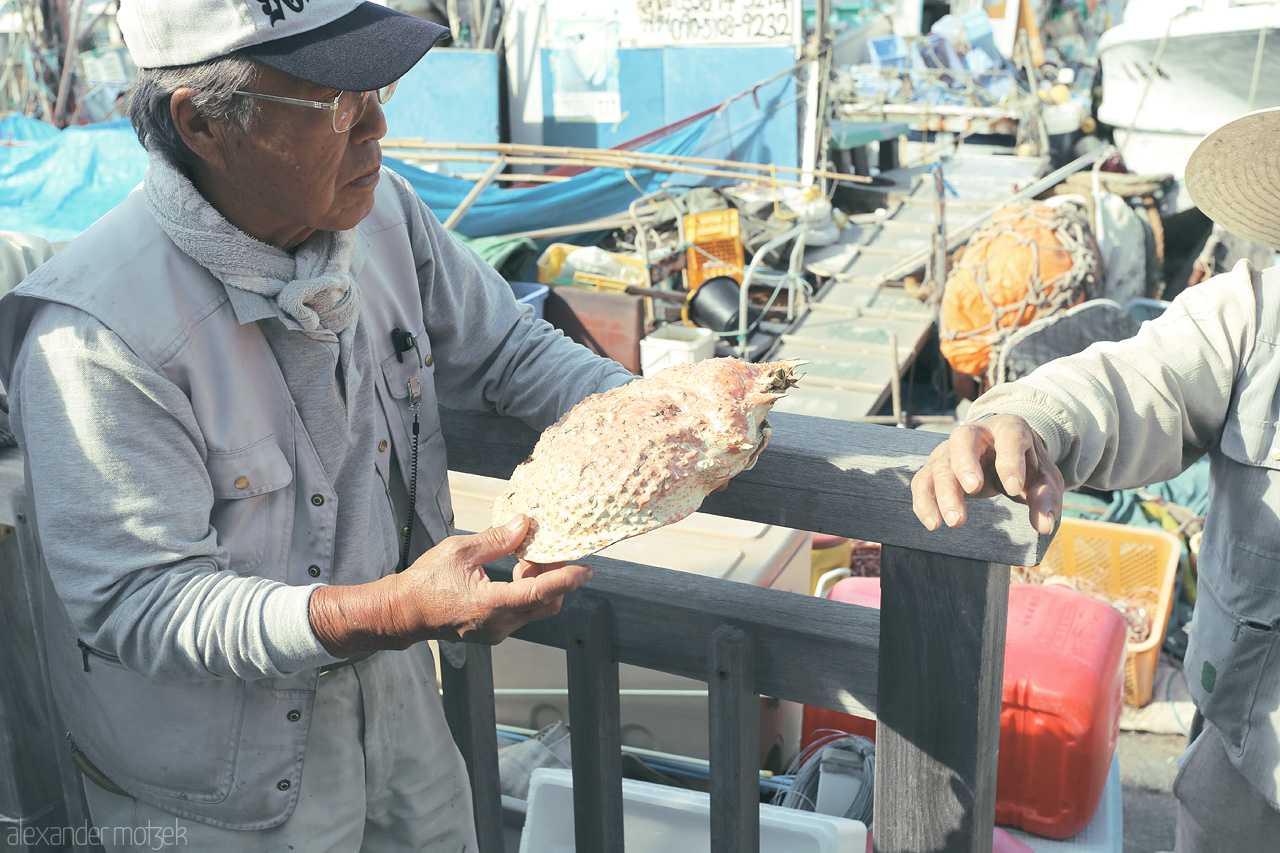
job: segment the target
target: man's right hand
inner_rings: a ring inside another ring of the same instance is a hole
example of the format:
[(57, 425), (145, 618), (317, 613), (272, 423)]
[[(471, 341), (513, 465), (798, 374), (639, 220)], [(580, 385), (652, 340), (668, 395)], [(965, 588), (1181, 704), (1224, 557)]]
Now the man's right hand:
[(1013, 415), (997, 415), (958, 428), (938, 446), (912, 480), (913, 511), (927, 529), (936, 530), (944, 522), (950, 527), (958, 527), (966, 521), (965, 496), (988, 497), (1003, 493), (1028, 506), (1031, 524), (1041, 534), (1053, 532), (1055, 519), (1060, 516), (1063, 492), (1063, 478), (1040, 437), (1023, 418)]
[(490, 581), (482, 564), (510, 554), (524, 537), (529, 520), (521, 514), (504, 525), (475, 534), (450, 537), (421, 556), (404, 572), (354, 587), (330, 586), (318, 588), (311, 598), (311, 623), (325, 648), (339, 658), (382, 648), (404, 648), (422, 640), (436, 639), (496, 644), (528, 622), (558, 613), (564, 596), (590, 579), (593, 571), (587, 565), (536, 564), (520, 561), (510, 582)]

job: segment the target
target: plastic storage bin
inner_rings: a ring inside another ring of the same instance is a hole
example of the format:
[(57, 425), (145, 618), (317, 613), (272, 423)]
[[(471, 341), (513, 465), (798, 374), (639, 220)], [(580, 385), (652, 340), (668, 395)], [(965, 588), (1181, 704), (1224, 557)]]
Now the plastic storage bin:
[(508, 282), (519, 303), (532, 305), (535, 318), (540, 319), (544, 318), (544, 310), (545, 302), (549, 293), (549, 287), (545, 285), (522, 282)]
[[(1115, 752), (1122, 704), (1124, 651), (1127, 632), (1124, 618), (1106, 603), (1061, 586), (1014, 584), (1010, 589), (1003, 683), (996, 811), (996, 822), (1052, 838), (1065, 838), (1083, 831), (1097, 811)], [(802, 749), (826, 728), (874, 737), (874, 721), (807, 706), (802, 719)], [(849, 578), (834, 586), (830, 598), (871, 607), (880, 607), (879, 578)]]
[[(706, 793), (623, 778), (623, 832), (627, 853), (698, 853), (710, 850), (710, 796)], [(760, 853), (861, 853), (867, 846), (867, 827), (858, 821), (762, 803), (760, 807)], [(540, 768), (533, 773), (519, 853), (575, 853), (575, 820), (570, 770)]]
[(1086, 520), (1065, 517), (1041, 565), (1053, 573), (1084, 579), (1111, 596), (1142, 600), (1153, 614), (1152, 633), (1144, 642), (1127, 644), (1124, 702), (1139, 707), (1150, 701), (1153, 681), (1171, 610), (1173, 590), (1181, 553), (1181, 541), (1173, 534), (1162, 530)]
[(657, 329), (640, 340), (640, 348), (642, 375), (648, 377), (667, 367), (684, 363), (692, 363), (713, 357), (715, 353), (715, 336), (709, 329), (670, 324)]

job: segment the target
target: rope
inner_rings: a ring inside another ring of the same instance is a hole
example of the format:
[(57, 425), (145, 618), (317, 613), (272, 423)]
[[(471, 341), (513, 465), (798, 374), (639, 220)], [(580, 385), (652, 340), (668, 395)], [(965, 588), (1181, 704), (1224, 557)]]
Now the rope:
[(1217, 271), (1216, 254), (1218, 248), (1222, 241), (1222, 229), (1215, 223), (1200, 253), (1192, 265), (1192, 274), (1189, 279), (1188, 286), (1193, 286), (1215, 275)]
[[(979, 338), (994, 352), (1004, 340), (1035, 317), (1051, 315), (1092, 296), (1096, 292), (1099, 266), (1096, 245), (1089, 229), (1087, 215), (1080, 204), (1067, 202), (1052, 209), (1031, 201), (1001, 210), (972, 239), (947, 281), (947, 288), (955, 286), (956, 278), (965, 272), (971, 277), (991, 319), (984, 325), (965, 330), (950, 329), (944, 321), (939, 322), (940, 339), (945, 342)], [(1026, 271), (1026, 291), (1022, 299), (1008, 303), (997, 303), (990, 293), (994, 283), (987, 272), (992, 260), (989, 252), (975, 260), (977, 250), (1003, 237), (1001, 252), (1008, 252), (1021, 248), (1029, 251), (1031, 260)], [(1042, 278), (1041, 259), (1043, 253), (1067, 253), (1071, 262), (1063, 272), (1047, 280)], [(1052, 231), (1059, 245), (1049, 246), (1038, 243), (1034, 237), (1045, 230)], [(992, 374), (997, 361), (992, 357), (985, 372)]]

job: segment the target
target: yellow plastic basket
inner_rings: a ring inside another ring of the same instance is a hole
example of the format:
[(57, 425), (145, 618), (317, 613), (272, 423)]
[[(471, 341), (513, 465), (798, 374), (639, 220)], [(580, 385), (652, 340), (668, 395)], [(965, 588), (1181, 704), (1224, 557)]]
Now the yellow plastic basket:
[(1143, 601), (1152, 614), (1151, 634), (1144, 642), (1128, 644), (1125, 665), (1124, 703), (1140, 707), (1150, 701), (1154, 676), (1172, 605), (1172, 595), (1181, 552), (1181, 539), (1167, 531), (1065, 517), (1040, 567), (1042, 571), (1077, 578), (1109, 596)]
[(736, 209), (685, 215), (683, 220), (684, 238), (689, 245), (687, 252), (687, 272), (688, 290), (692, 292), (708, 279), (719, 276), (729, 276), (741, 283), (744, 276), (744, 252), (741, 240), (739, 214)]

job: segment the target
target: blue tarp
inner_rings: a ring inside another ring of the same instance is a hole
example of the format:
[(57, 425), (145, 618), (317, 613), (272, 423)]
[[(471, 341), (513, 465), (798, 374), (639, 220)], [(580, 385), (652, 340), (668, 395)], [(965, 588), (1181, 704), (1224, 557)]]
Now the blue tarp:
[(17, 142), (43, 141), (57, 135), (59, 131), (53, 126), (41, 121), (18, 114), (12, 114), (0, 119), (0, 145), (6, 145)]
[[(28, 233), (54, 241), (69, 240), (125, 198), (145, 176), (146, 156), (127, 120), (122, 119), (60, 131), (18, 115), (0, 122), (0, 142), (8, 132), (12, 139), (44, 140), (0, 147), (0, 229)], [(456, 229), (467, 237), (481, 237), (575, 224), (626, 211), (632, 200), (665, 184), (724, 183), (718, 179), (643, 170), (594, 169), (564, 181), (525, 188), (488, 187), (476, 200)], [(728, 110), (712, 114), (642, 149), (648, 153), (718, 157), (731, 149), (740, 161), (763, 160), (767, 145), (764, 131), (769, 116), (794, 96), (794, 83), (789, 76), (759, 88), (753, 118), (732, 120)], [(386, 155), (383, 163), (407, 178), (421, 198), (443, 220), (475, 185), (470, 181), (429, 172)]]
[(70, 240), (120, 202), (144, 177), (147, 157), (127, 120), (114, 121), (65, 129), (40, 142), (0, 147), (0, 229), (37, 235), (52, 241)]
[[(628, 180), (628, 173), (614, 169), (594, 169), (559, 183), (549, 183), (527, 188), (501, 188), (492, 184), (479, 196), (459, 224), (459, 231), (470, 237), (517, 233), (534, 229), (579, 223), (626, 211), (629, 204), (641, 195), (659, 188), (672, 175), (636, 169), (629, 173), (634, 182)], [(426, 204), (436, 212), (452, 210), (472, 187), (472, 182), (453, 177), (431, 173), (391, 158), (384, 158), (384, 162), (407, 179)], [(709, 125), (704, 119), (646, 148), (646, 152), (681, 155), (693, 153)]]

